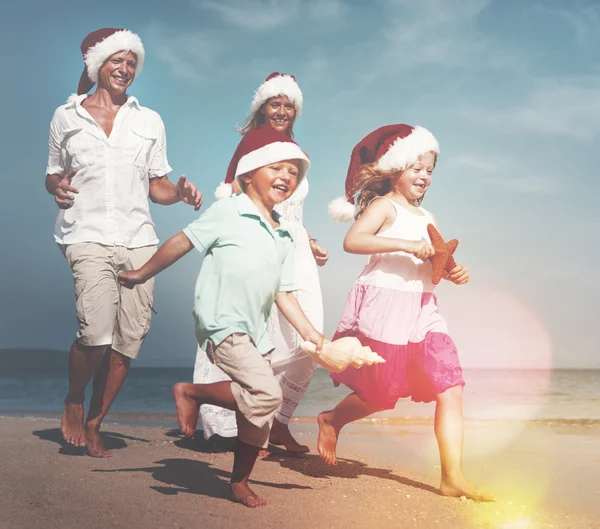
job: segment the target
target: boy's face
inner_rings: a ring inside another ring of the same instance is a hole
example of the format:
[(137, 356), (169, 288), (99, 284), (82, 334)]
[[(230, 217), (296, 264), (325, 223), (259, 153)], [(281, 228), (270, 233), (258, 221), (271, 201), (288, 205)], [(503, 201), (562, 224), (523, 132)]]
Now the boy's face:
[(299, 160), (287, 160), (263, 166), (252, 173), (244, 175), (241, 177), (246, 185), (246, 192), (251, 199), (257, 199), (269, 208), (284, 201), (290, 197), (297, 187), (299, 174)]

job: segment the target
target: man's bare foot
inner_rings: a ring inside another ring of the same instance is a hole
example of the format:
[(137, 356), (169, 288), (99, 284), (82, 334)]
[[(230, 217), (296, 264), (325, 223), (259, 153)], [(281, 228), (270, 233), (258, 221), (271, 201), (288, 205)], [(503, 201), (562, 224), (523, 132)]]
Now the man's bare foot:
[(327, 411), (319, 414), (318, 419), (319, 430), (317, 446), (319, 454), (324, 461), (330, 465), (334, 466), (337, 465), (336, 448), (339, 435), (339, 431), (331, 423), (331, 411)]
[(288, 425), (284, 424), (277, 420), (274, 420), (270, 435), (269, 442), (274, 445), (283, 445), (288, 452), (295, 454), (302, 454), (310, 451), (308, 446), (299, 444), (294, 438), (291, 433)]
[(112, 453), (105, 449), (103, 441), (99, 432), (98, 428), (86, 424), (85, 427), (86, 436), (88, 452), (89, 456), (96, 458), (108, 458), (112, 457)]
[(194, 399), (188, 396), (186, 389), (192, 384), (182, 383), (178, 383), (173, 386), (173, 392), (177, 413), (178, 424), (183, 435), (193, 439), (197, 424), (199, 412), (199, 403)]
[(86, 446), (86, 436), (84, 426), (83, 424), (84, 412), (83, 404), (68, 403), (65, 399), (61, 424), (61, 430), (64, 440), (71, 445), (78, 447), (82, 447)]
[(459, 476), (461, 477), (451, 479), (449, 478), (443, 478), (440, 487), (440, 492), (441, 496), (458, 497), (464, 496), (475, 501), (488, 502), (492, 502), (496, 501), (495, 498), (481, 491), (474, 485), (464, 478), (464, 476)]
[(238, 502), (252, 508), (259, 507), (267, 505), (267, 501), (253, 492), (249, 487), (246, 481), (241, 481), (243, 482), (230, 483), (233, 499)]

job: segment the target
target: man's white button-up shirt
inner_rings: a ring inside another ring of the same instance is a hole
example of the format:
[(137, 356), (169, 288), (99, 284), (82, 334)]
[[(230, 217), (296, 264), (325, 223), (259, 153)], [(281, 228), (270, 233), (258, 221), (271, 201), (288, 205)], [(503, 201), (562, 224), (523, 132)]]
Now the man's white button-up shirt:
[(78, 190), (71, 208), (59, 211), (55, 221), (54, 236), (57, 243), (66, 245), (84, 242), (95, 242), (107, 245), (117, 245), (133, 248), (157, 244), (158, 240), (150, 214), (148, 200), (150, 179), (166, 175), (171, 169), (167, 162), (165, 129), (159, 114), (140, 105), (135, 97), (129, 97), (116, 116), (109, 138), (81, 104), (86, 95), (71, 97), (68, 103), (58, 108), (53, 117), (50, 128), (47, 174), (62, 174), (77, 171), (70, 184)]

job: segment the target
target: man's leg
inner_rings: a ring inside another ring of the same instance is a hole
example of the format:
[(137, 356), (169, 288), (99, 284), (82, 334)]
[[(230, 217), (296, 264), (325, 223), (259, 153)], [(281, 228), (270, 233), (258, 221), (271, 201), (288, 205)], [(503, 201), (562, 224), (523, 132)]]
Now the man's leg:
[(94, 376), (93, 392), (85, 425), (86, 441), (90, 456), (102, 458), (111, 457), (112, 453), (106, 450), (99, 432), (102, 420), (104, 419), (116, 397), (128, 373), (131, 359), (109, 348), (109, 351), (105, 354), (99, 369)]
[(84, 411), (85, 389), (92, 376), (96, 373), (108, 346), (84, 346), (74, 340), (69, 353), (69, 390), (64, 402), (64, 406), (61, 424), (61, 432), (66, 442), (78, 447), (86, 446), (86, 437), (83, 423)]

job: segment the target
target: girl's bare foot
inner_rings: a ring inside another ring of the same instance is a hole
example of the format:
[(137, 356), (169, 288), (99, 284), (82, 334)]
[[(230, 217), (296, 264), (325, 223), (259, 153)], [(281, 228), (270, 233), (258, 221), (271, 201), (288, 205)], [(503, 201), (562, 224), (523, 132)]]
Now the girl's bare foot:
[(64, 440), (71, 445), (78, 447), (86, 447), (86, 434), (83, 423), (84, 415), (84, 411), (83, 404), (70, 403), (65, 400), (61, 422), (61, 430)]
[(242, 482), (230, 483), (233, 498), (235, 501), (252, 508), (260, 507), (268, 504), (267, 501), (253, 492), (249, 487), (246, 481), (240, 481)]
[(270, 435), (269, 442), (274, 445), (283, 445), (287, 451), (293, 454), (302, 454), (310, 451), (308, 446), (299, 444), (294, 438), (291, 433), (288, 425), (281, 423), (280, 421), (274, 420)]
[(331, 411), (319, 413), (318, 418), (319, 432), (317, 445), (319, 454), (324, 461), (330, 465), (334, 466), (337, 465), (336, 448), (339, 435), (339, 431), (331, 423)]
[(483, 502), (492, 502), (496, 501), (495, 498), (481, 491), (474, 485), (467, 480), (462, 476), (455, 478), (443, 478), (440, 487), (440, 492), (441, 496), (458, 497), (464, 496), (470, 499)]
[(182, 383), (178, 383), (173, 386), (173, 392), (177, 413), (178, 424), (183, 435), (193, 438), (196, 428), (199, 412), (199, 403), (194, 399), (187, 395), (186, 388), (192, 384)]
[(91, 457), (100, 458), (108, 458), (112, 457), (112, 453), (106, 450), (104, 446), (103, 441), (99, 432), (98, 428), (86, 424), (85, 428), (88, 452)]

